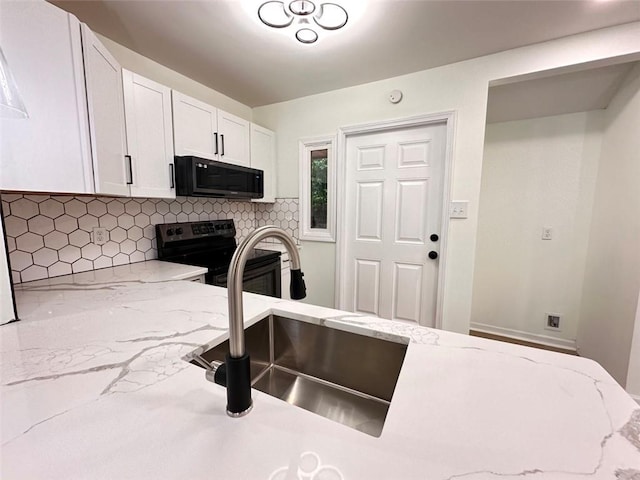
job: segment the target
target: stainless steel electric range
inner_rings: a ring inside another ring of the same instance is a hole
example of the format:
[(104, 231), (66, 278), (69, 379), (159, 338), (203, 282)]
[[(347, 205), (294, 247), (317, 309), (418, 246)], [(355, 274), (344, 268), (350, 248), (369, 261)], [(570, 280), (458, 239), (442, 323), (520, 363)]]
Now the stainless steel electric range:
[[(159, 260), (204, 267), (208, 269), (204, 283), (223, 287), (227, 287), (227, 275), (229, 264), (237, 246), (235, 237), (236, 231), (233, 219), (217, 220), (156, 225), (156, 234)], [(244, 290), (250, 292), (281, 298), (280, 252), (256, 249), (247, 262), (244, 272)]]

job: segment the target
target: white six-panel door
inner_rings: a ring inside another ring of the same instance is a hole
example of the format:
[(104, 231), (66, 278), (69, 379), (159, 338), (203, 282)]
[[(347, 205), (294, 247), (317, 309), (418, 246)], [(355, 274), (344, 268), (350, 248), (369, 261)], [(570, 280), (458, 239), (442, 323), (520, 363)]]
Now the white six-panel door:
[[(446, 123), (441, 123), (390, 131), (349, 136), (346, 143), (346, 168), (345, 191), (347, 223), (344, 235), (346, 251), (343, 280), (346, 307), (350, 310), (389, 319), (410, 321), (427, 326), (434, 326), (436, 311), (438, 260), (429, 258), (429, 252), (440, 252), (444, 167), (446, 143)], [(438, 235), (438, 240), (430, 239), (433, 234)]]

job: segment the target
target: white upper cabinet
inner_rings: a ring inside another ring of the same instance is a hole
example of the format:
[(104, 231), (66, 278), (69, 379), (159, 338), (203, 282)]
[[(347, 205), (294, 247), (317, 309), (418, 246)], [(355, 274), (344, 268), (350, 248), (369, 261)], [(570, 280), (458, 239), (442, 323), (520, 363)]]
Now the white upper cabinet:
[(175, 154), (179, 156), (188, 156), (188, 155), (240, 165), (250, 166), (250, 122), (216, 108), (208, 104), (195, 99), (174, 90), (172, 93)]
[(217, 108), (173, 90), (172, 92), (174, 135), (175, 153), (179, 156), (196, 156), (212, 160), (218, 160), (217, 133)]
[(47, 2), (0, 2), (0, 44), (28, 112), (27, 119), (0, 118), (0, 189), (31, 191), (82, 193), (92, 193), (94, 188), (91, 161), (79, 20)]
[(128, 196), (131, 177), (131, 163), (125, 158), (126, 148), (124, 117), (124, 105), (121, 67), (115, 59), (101, 43), (86, 25), (82, 23), (82, 36), (90, 131), (96, 193)]
[(218, 109), (218, 122), (219, 160), (237, 165), (250, 166), (250, 122)]
[(173, 131), (171, 107), (171, 89), (127, 70), (123, 70), (124, 103), (125, 109), (127, 149), (132, 165), (133, 176), (130, 192), (132, 197), (175, 198), (173, 154)]
[[(250, 125), (247, 121), (132, 73), (123, 71), (120, 65), (88, 27), (63, 10), (45, 1), (0, 1), (0, 44), (28, 112), (28, 118), (0, 118), (0, 190), (75, 193), (164, 198), (174, 198), (173, 155), (190, 155), (246, 166), (250, 166)], [(126, 83), (126, 120), (125, 115), (125, 94), (122, 82)]]
[(250, 135), (251, 141), (251, 168), (259, 169), (264, 171), (264, 197), (260, 199), (251, 200), (255, 202), (271, 203), (275, 202), (276, 184), (275, 168), (276, 146), (276, 141), (275, 132), (251, 123), (251, 131)]

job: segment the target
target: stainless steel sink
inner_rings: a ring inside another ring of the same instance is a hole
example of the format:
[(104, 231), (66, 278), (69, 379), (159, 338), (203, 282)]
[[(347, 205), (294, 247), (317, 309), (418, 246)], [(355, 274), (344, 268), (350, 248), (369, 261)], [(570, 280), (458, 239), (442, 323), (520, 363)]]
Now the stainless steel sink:
[[(261, 320), (245, 330), (246, 349), (251, 358), (252, 387), (294, 405), (373, 436), (380, 437), (408, 346), (400, 338), (396, 341), (373, 337), (284, 317), (273, 315)], [(199, 356), (208, 362), (223, 362), (229, 347), (226, 341), (211, 348)]]

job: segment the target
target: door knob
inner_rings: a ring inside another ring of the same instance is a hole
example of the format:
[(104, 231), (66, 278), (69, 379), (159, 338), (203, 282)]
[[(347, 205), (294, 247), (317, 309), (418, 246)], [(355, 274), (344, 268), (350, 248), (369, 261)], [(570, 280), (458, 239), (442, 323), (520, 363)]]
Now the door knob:
[(436, 234), (431, 234), (430, 236), (430, 240), (433, 242), (437, 242), (439, 240), (439, 236)]
[(431, 251), (428, 253), (428, 257), (431, 259), (437, 259), (438, 257), (438, 253), (435, 251)]

